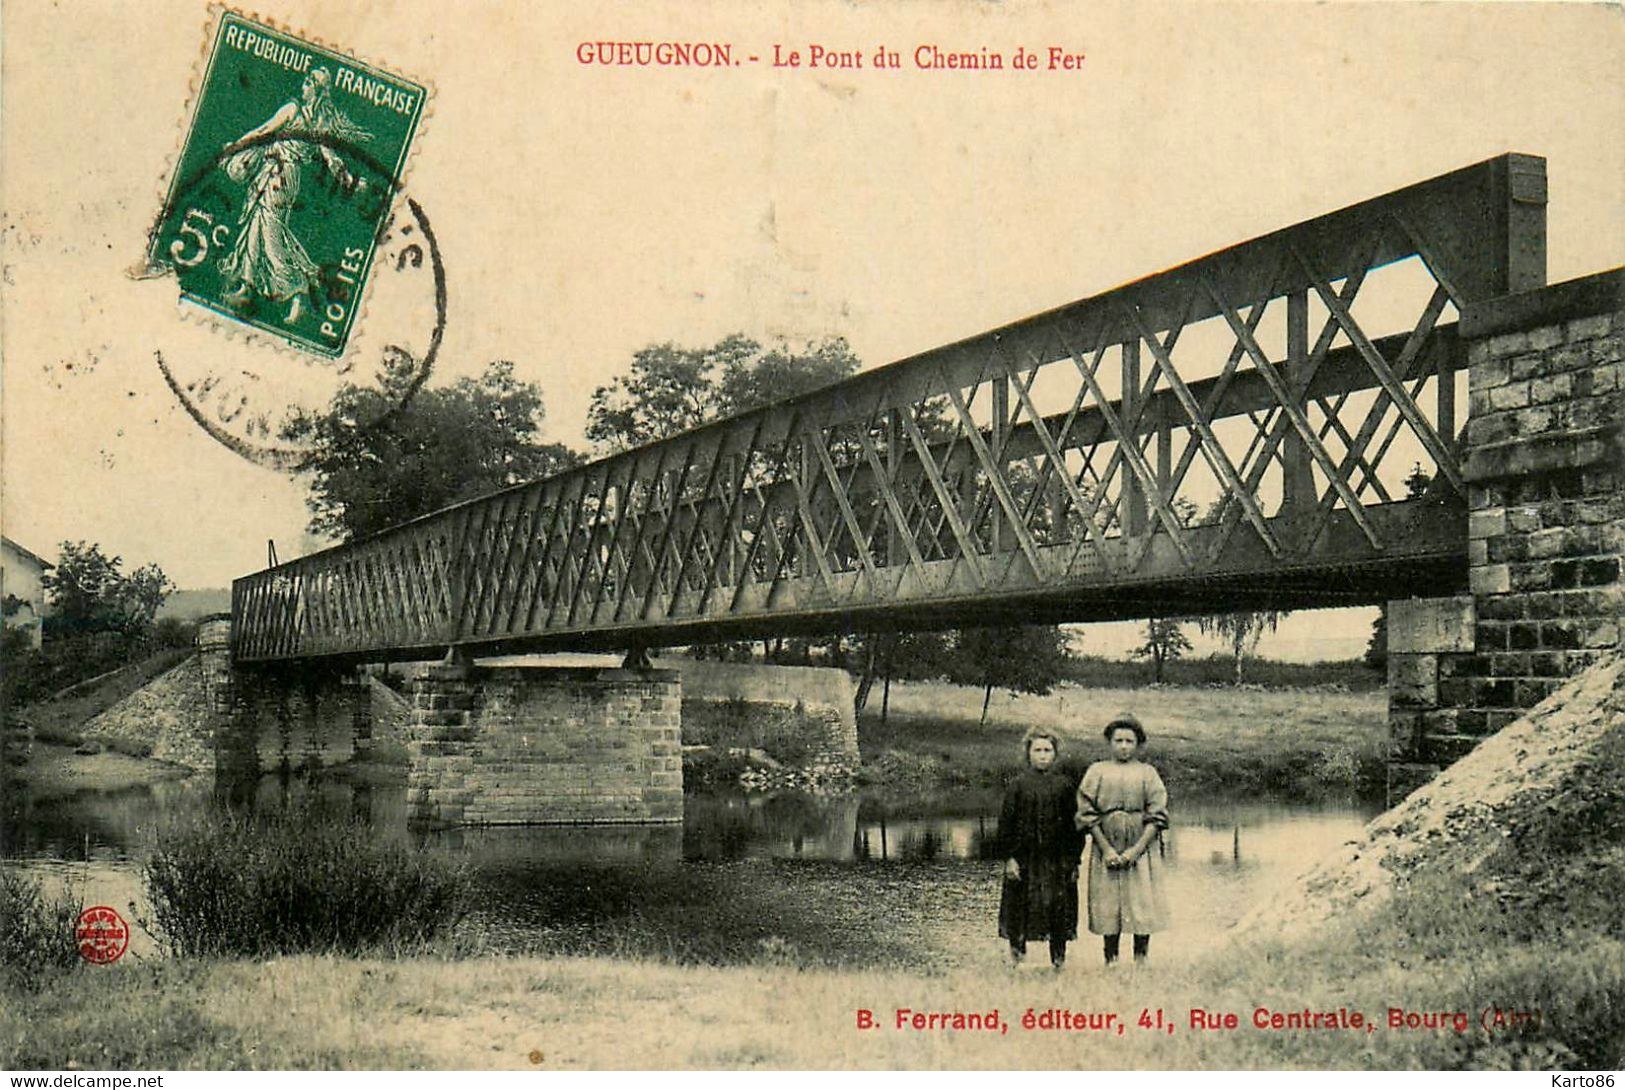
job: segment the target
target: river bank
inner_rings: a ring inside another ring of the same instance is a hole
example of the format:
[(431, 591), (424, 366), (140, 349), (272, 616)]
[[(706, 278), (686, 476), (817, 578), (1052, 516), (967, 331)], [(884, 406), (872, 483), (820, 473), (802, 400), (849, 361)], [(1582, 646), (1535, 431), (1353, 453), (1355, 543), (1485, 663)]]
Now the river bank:
[[(699, 888), (669, 911), (694, 913), (703, 897), (720, 898), (731, 921), (752, 926), (754, 941), (655, 953), (620, 922), (593, 913), (619, 898), (649, 898), (634, 882), (607, 889), (598, 875), (581, 876), (594, 899), (563, 898), (577, 914), (546, 929), (515, 919), (516, 936), (464, 932), (419, 953), (357, 958), (302, 956), (263, 960), (126, 960), (109, 967), (81, 965), (44, 982), (37, 994), (0, 993), (0, 1065), (13, 1069), (222, 1068), (232, 1069), (991, 1068), (1607, 1068), (1625, 1046), (1625, 940), (1614, 901), (1625, 866), (1616, 796), (1593, 795), (1614, 814), (1547, 813), (1545, 834), (1519, 842), (1471, 876), (1442, 871), (1413, 881), (1393, 911), (1347, 915), (1290, 944), (1267, 937), (1229, 941), (1215, 930), (1210, 951), (1190, 961), (1170, 957), (1156, 944), (1146, 967), (1101, 965), (1093, 938), (1080, 941), (1063, 975), (1038, 965), (1009, 970), (983, 926), (995, 883), (964, 888), (965, 901), (945, 900), (943, 884), (918, 867), (851, 886), (845, 906), (819, 901), (799, 923), (732, 896), (726, 885)], [(934, 967), (888, 960), (875, 938), (905, 942), (924, 916), (956, 916), (973, 932)], [(1005, 1031), (898, 1028), (897, 1011), (975, 1015), (996, 1011)], [(1028, 1009), (1115, 1016), (1109, 1030), (1024, 1029)], [(1527, 856), (1567, 843), (1562, 867), (1533, 873)], [(602, 952), (585, 956), (493, 952), (532, 946), (580, 949), (591, 939)], [(782, 932), (822, 934), (826, 947), (784, 939)], [(874, 1012), (877, 1029), (857, 1028), (863, 1010)], [(1212, 1024), (1235, 1027), (1196, 1031), (1192, 1012)], [(1578, 817), (1589, 847), (1572, 849)]]
[[(860, 784), (910, 791), (971, 787), (996, 788), (1019, 767), (1019, 738), (1031, 725), (1049, 725), (1063, 737), (1063, 762), (1076, 773), (1105, 754), (1098, 732), (1111, 712), (1128, 709), (1141, 717), (1152, 737), (1146, 755), (1176, 794), (1291, 795), (1310, 798), (1341, 794), (1380, 799), (1385, 785), (1386, 705), (1383, 692), (1351, 692), (1332, 689), (1263, 689), (1213, 686), (1098, 688), (1064, 684), (1047, 696), (995, 692), (986, 723), (980, 722), (981, 690), (935, 682), (894, 682), (884, 723), (874, 703), (859, 718)], [(51, 725), (37, 733), (27, 762), (5, 768), (4, 776), (44, 797), (85, 789), (107, 790), (163, 782), (186, 771), (127, 751), (76, 754), (83, 722), (111, 703), (102, 695), (72, 709), (51, 704), (24, 712)], [(749, 762), (689, 752), (685, 757), (690, 787), (732, 785)], [(402, 766), (364, 763), (327, 770), (324, 775), (381, 782), (405, 776)]]
[(9, 709), (0, 724), (0, 752), (5, 757), (0, 767), (0, 787), (24, 787), (36, 802), (84, 791), (116, 791), (157, 784), (189, 775), (189, 769), (152, 758), (153, 746), (117, 737), (88, 737), (83, 730), (88, 723), (187, 658), (187, 650), (168, 647), (128, 665), (73, 686), (54, 697)]
[(29, 750), (26, 763), (7, 767), (3, 774), (7, 785), (25, 786), (36, 802), (67, 796), (83, 791), (112, 792), (162, 783), (190, 776), (191, 770), (173, 764), (96, 747), (94, 752), (79, 752), (85, 743), (68, 744), (36, 740)]
[(980, 721), (982, 693), (977, 688), (927, 682), (894, 683), (884, 725), (873, 701), (858, 722), (867, 780), (900, 786), (995, 786), (1019, 766), (1021, 736), (1030, 726), (1045, 725), (1061, 734), (1063, 762), (1076, 772), (1107, 755), (1099, 732), (1111, 715), (1124, 710), (1138, 715), (1150, 735), (1145, 754), (1175, 794), (1285, 794), (1311, 798), (1340, 792), (1381, 799), (1386, 783), (1386, 694), (1382, 691), (1351, 692), (1337, 689), (1265, 689), (1225, 686), (1082, 687), (1065, 683), (1046, 696), (995, 692), (985, 724)]

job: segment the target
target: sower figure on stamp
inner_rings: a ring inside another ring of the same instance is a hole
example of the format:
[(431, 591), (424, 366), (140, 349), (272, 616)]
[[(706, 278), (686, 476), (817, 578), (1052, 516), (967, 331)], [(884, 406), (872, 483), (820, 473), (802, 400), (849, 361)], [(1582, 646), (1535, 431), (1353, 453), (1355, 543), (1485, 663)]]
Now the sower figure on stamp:
[[(309, 295), (319, 284), (320, 270), (289, 226), (289, 217), (299, 193), (301, 164), (318, 157), (343, 190), (364, 187), (365, 180), (354, 177), (334, 149), (304, 137), (333, 137), (355, 142), (367, 139), (369, 134), (346, 117), (332, 101), (330, 72), (318, 67), (304, 79), (299, 102), (287, 101), (267, 121), (225, 146), (224, 170), (234, 182), (247, 183), (246, 201), (239, 219), (241, 231), (231, 252), (220, 261), (220, 271), (237, 283), (224, 299), (234, 305), (246, 302), (254, 293), (272, 300), (287, 300)], [(263, 143), (254, 143), (274, 133), (287, 137)]]
[(1146, 958), (1151, 933), (1168, 927), (1168, 915), (1159, 860), (1149, 848), (1168, 824), (1166, 788), (1156, 770), (1137, 758), (1147, 735), (1135, 716), (1123, 713), (1112, 720), (1103, 731), (1113, 758), (1091, 764), (1077, 790), (1076, 827), (1091, 838), (1087, 899), (1090, 931), (1103, 936), (1105, 962), (1117, 961), (1121, 934), (1126, 930), (1134, 936), (1134, 956), (1137, 963)]
[(1058, 970), (1064, 965), (1067, 942), (1076, 937), (1078, 914), (1078, 874), (1082, 840), (1074, 826), (1074, 789), (1072, 780), (1055, 766), (1060, 746), (1056, 734), (1046, 728), (1032, 728), (1023, 738), (1026, 767), (1012, 782), (1005, 792), (998, 829), (1002, 853), (1006, 859), (999, 915), (999, 934), (1009, 942), (1013, 962), (1019, 963), (1025, 955), (1028, 939), (1048, 939), (1052, 965)]

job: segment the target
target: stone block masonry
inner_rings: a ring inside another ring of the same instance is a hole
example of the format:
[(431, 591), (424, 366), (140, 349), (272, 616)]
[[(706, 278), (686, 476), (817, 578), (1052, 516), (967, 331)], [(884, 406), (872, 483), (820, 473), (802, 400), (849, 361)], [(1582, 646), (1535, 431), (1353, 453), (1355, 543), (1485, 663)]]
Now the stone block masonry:
[(447, 665), (430, 668), (414, 679), (412, 708), (407, 728), (409, 821), (422, 825), (474, 825), (681, 822), (683, 809), (680, 727), (682, 683), (672, 670)]
[[(1501, 729), (1620, 644), (1625, 548), (1625, 450), (1622, 444), (1622, 345), (1625, 341), (1625, 270), (1615, 270), (1466, 308), (1459, 326), (1469, 361), (1469, 414), (1463, 472), (1469, 486), (1467, 530), (1470, 620), (1451, 608), (1390, 604), (1390, 722), (1393, 734), (1390, 795), (1399, 797)], [(1406, 639), (1426, 641), (1427, 622), (1451, 616), (1456, 639), (1470, 633), (1472, 647), (1404, 645)]]
[(218, 616), (200, 620), (198, 642), (202, 686), (212, 726), (215, 773), (233, 781), (269, 773), (300, 773), (348, 762), (356, 755), (357, 739), (368, 736), (369, 691), (356, 671), (312, 662), (282, 668), (248, 668), (233, 666), (230, 653), (230, 617)]

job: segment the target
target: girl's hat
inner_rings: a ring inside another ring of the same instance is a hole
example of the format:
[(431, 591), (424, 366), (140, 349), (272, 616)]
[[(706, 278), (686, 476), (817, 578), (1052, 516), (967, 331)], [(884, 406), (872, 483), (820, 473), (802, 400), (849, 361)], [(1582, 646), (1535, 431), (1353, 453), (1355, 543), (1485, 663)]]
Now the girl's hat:
[(1103, 735), (1106, 740), (1110, 741), (1115, 731), (1120, 728), (1126, 728), (1132, 730), (1136, 736), (1138, 745), (1146, 743), (1147, 735), (1140, 721), (1132, 713), (1124, 712), (1115, 716), (1107, 725), (1104, 730)]

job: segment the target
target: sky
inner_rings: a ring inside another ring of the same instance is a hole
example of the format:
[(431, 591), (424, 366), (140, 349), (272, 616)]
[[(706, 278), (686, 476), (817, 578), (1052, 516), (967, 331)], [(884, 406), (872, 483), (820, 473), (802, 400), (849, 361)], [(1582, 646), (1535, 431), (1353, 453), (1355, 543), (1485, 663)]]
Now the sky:
[[(545, 393), (548, 438), (579, 445), (589, 397), (650, 343), (707, 344), (732, 331), (798, 342), (842, 335), (873, 367), (1121, 284), (1253, 236), (1511, 150), (1546, 156), (1550, 281), (1620, 265), (1625, 211), (1625, 20), (1618, 5), (779, 3), (451, 5), (400, 0), (347, 6), (289, 1), (268, 12), (279, 22), (433, 88), (405, 185), (432, 223), (444, 264), (448, 304), (434, 381), (449, 381), (504, 358)], [(172, 279), (132, 279), (178, 152), (211, 18), (201, 2), (53, 4), (21, 0), (3, 9), (4, 127), (0, 127), (3, 523), (6, 535), (51, 558), (62, 539), (95, 540), (133, 566), (155, 560), (182, 587), (216, 587), (264, 565), (268, 539), (283, 560), (311, 549), (302, 483), (223, 448), (186, 414), (156, 366), (159, 353), (179, 376), (244, 376), (273, 404), (320, 403), (339, 370), (232, 332), (178, 301)], [(423, 344), (434, 317), (421, 281), (375, 273), (351, 374), (367, 373), (391, 340)], [(583, 41), (726, 42), (742, 63), (723, 69), (585, 65), (578, 58)], [(1369, 610), (1301, 619), (1265, 647), (1287, 658), (1341, 657), (1364, 646)], [(915, 48), (1036, 55), (1037, 71), (957, 72), (916, 68)], [(812, 46), (862, 55), (863, 69), (809, 68)], [(1046, 67), (1050, 48), (1086, 58), (1072, 69)], [(773, 66), (774, 48), (802, 53), (801, 68)], [(899, 53), (900, 70), (872, 67), (880, 48)]]

